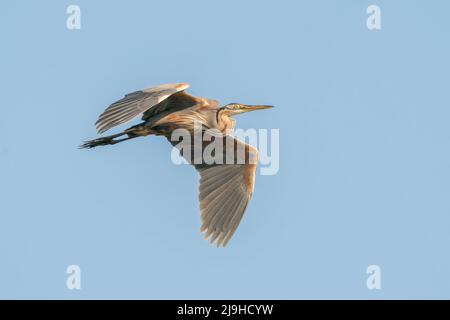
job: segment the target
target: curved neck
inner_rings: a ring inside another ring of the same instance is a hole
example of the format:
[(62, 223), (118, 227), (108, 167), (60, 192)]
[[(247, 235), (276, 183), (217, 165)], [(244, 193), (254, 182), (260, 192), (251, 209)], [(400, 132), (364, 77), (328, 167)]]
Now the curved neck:
[(226, 134), (228, 130), (232, 130), (235, 126), (235, 120), (230, 117), (226, 109), (221, 108), (217, 111), (216, 118), (218, 128), (222, 133)]

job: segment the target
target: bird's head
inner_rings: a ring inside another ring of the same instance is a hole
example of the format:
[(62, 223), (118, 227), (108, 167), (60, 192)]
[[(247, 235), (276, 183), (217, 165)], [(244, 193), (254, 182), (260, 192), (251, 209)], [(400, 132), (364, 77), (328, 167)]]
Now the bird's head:
[(273, 106), (265, 105), (248, 105), (237, 103), (231, 103), (226, 105), (221, 109), (230, 116), (251, 111), (258, 110), (273, 108)]

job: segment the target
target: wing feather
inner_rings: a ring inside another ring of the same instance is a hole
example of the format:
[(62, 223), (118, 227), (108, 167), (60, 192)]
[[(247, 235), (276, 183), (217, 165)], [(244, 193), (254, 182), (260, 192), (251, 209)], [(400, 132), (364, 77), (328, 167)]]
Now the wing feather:
[(204, 217), (204, 224), (208, 225), (212, 220), (217, 213), (219, 209), (225, 205), (229, 199), (236, 189), (235, 188), (239, 181), (240, 177), (236, 176), (226, 185), (222, 188), (215, 190), (219, 192), (212, 192), (211, 197), (205, 198), (205, 200), (200, 203), (200, 207), (202, 212), (202, 216)]
[(201, 202), (207, 202), (210, 195), (214, 195), (219, 190), (225, 187), (234, 179), (231, 178), (239, 178), (240, 168), (234, 165), (231, 167), (227, 167), (228, 172), (225, 172), (225, 174), (217, 175), (217, 177), (213, 177), (206, 181), (202, 179), (200, 183), (200, 195), (199, 197)]
[(153, 108), (158, 106), (162, 102), (173, 95), (188, 88), (190, 86), (185, 83), (179, 83), (175, 84), (166, 84), (138, 91), (125, 95), (125, 97), (111, 104), (99, 117), (96, 123), (95, 122), (98, 133), (102, 133), (117, 125), (122, 124)]
[(243, 217), (243, 215), (248, 205), (249, 199), (242, 198), (240, 203), (233, 216), (228, 226), (228, 230), (227, 230), (223, 240), (222, 241), (222, 246), (226, 246), (229, 241), (234, 234), (241, 221)]
[(257, 159), (257, 150), (234, 137), (237, 146), (245, 146), (247, 162), (243, 164), (228, 164), (198, 165), (196, 167), (200, 174), (200, 181), (199, 194), (202, 224), (201, 229), (206, 239), (218, 246), (225, 246), (229, 241), (239, 226), (252, 195), (256, 170), (256, 163), (247, 163), (251, 159)]
[[(224, 155), (224, 164), (209, 164), (204, 161), (196, 162), (201, 159), (192, 158), (193, 154), (203, 154), (204, 149), (208, 144), (203, 143), (196, 146), (192, 139), (188, 142), (193, 145), (183, 144), (169, 140), (176, 147), (181, 149), (183, 157), (190, 163), (194, 165), (200, 176), (199, 194), (201, 225), (200, 231), (204, 233), (204, 237), (218, 246), (225, 246), (230, 240), (236, 231), (243, 217), (254, 190), (254, 185), (256, 169), (258, 160), (258, 150), (234, 137), (223, 135), (223, 146), (227, 146), (223, 149)], [(242, 153), (237, 150), (244, 150), (245, 159), (241, 159)], [(226, 143), (229, 139), (233, 140), (233, 144)], [(231, 163), (226, 163), (230, 158), (235, 161)], [(196, 148), (202, 148), (198, 151)], [(230, 156), (233, 151), (233, 157)], [(189, 153), (187, 148), (190, 148)]]

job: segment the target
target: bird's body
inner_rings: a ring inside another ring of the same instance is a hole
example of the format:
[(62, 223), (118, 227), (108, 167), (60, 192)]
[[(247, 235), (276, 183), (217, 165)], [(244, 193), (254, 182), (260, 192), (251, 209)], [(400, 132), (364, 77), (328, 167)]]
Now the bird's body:
[[(111, 128), (126, 122), (142, 114), (143, 122), (120, 133), (85, 142), (80, 148), (91, 148), (103, 145), (109, 145), (142, 136), (153, 135), (165, 136), (173, 145), (172, 134), (177, 130), (184, 130), (193, 135), (197, 124), (203, 132), (212, 129), (222, 134), (214, 139), (223, 139), (224, 148), (223, 153), (224, 158), (231, 154), (233, 162), (212, 163), (202, 160), (194, 159), (195, 148), (200, 148), (202, 152), (207, 144), (203, 142), (199, 147), (190, 142), (193, 152), (188, 155), (182, 154), (200, 172), (200, 206), (202, 221), (201, 231), (205, 232), (205, 237), (219, 245), (225, 246), (235, 231), (244, 213), (254, 188), (254, 183), (257, 161), (257, 150), (249, 145), (229, 135), (230, 130), (235, 127), (235, 120), (229, 116), (253, 110), (269, 108), (271, 106), (248, 106), (240, 104), (230, 104), (222, 107), (218, 101), (210, 99), (195, 97), (185, 92), (189, 85), (184, 83), (162, 85), (127, 94), (124, 98), (112, 104), (100, 115), (96, 125), (98, 133), (103, 133)], [(243, 161), (239, 161), (236, 151), (240, 147), (244, 152)], [(232, 144), (225, 144), (231, 140)]]

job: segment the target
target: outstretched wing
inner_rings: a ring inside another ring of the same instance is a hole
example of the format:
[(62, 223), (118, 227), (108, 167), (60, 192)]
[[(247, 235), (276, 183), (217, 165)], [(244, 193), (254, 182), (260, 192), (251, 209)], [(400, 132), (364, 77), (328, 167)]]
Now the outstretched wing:
[(202, 224), (201, 229), (205, 236), (211, 243), (215, 243), (219, 246), (225, 246), (234, 234), (244, 214), (253, 192), (253, 188), (256, 169), (256, 165), (219, 165), (204, 169), (199, 170), (200, 176), (200, 193), (199, 198)]
[[(184, 83), (180, 83), (176, 84), (166, 84), (138, 91), (125, 95), (125, 97), (111, 104), (99, 117), (96, 123), (95, 122), (98, 133), (102, 133), (113, 127), (129, 121), (144, 112), (148, 112), (154, 108), (158, 108), (161, 103), (170, 97), (188, 88), (190, 84)], [(192, 100), (190, 95), (185, 94), (177, 98), (179, 101), (186, 100)]]
[[(205, 155), (202, 153), (202, 159), (195, 158), (195, 145), (192, 149), (191, 158), (183, 155), (192, 165), (193, 163), (200, 175), (199, 198), (202, 224), (201, 229), (207, 239), (218, 246), (226, 246), (238, 227), (245, 212), (254, 190), (254, 183), (258, 157), (258, 153), (257, 149), (231, 136), (222, 136), (223, 142), (223, 164), (205, 164)], [(202, 146), (202, 152), (206, 147), (204, 142)], [(185, 145), (183, 152), (184, 154), (186, 150)]]

